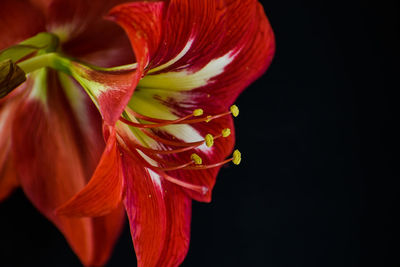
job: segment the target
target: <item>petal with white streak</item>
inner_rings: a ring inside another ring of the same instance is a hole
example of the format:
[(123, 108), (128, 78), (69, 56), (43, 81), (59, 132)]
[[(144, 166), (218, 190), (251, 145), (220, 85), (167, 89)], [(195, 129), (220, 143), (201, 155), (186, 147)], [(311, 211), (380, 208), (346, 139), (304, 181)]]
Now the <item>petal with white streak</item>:
[(138, 267), (148, 267), (163, 266), (167, 267), (178, 266), (183, 260), (186, 255), (189, 245), (191, 210), (191, 200), (176, 186), (162, 181), (160, 176), (137, 164), (137, 160), (128, 155), (124, 155), (123, 158), (126, 183), (126, 197), (124, 202), (130, 223), (132, 237), (138, 261)]

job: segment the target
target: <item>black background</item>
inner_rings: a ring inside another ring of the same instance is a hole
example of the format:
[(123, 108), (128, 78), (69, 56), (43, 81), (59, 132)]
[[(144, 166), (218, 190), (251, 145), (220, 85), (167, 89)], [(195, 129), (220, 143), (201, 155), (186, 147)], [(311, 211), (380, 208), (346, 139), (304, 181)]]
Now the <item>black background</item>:
[[(277, 52), (273, 63), (267, 73), (243, 93), (237, 101), (242, 113), (236, 120), (237, 132), (237, 146), (243, 152), (243, 163), (238, 167), (229, 166), (220, 173), (211, 204), (194, 203), (191, 246), (183, 266), (264, 266), (268, 267), (301, 266), (309, 267), (340, 266), (400, 266), (399, 226), (400, 186), (397, 163), (394, 158), (398, 153), (395, 113), (399, 100), (393, 93), (399, 89), (398, 78), (398, 11), (395, 1), (376, 1), (369, 3), (365, 1), (321, 1), (317, 3), (305, 0), (273, 1), (261, 1), (276, 33)], [(81, 266), (78, 261), (56, 229), (37, 212), (25, 198), (20, 190), (0, 205), (0, 266)], [(107, 267), (135, 265), (135, 256), (127, 226)]]

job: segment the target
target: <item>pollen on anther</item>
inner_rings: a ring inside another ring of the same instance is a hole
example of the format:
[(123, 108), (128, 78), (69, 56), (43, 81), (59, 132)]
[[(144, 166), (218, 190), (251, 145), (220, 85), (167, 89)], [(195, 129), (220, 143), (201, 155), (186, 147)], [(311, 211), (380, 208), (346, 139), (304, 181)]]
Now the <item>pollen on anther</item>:
[(193, 112), (193, 116), (199, 116), (203, 115), (203, 109), (195, 109)]
[(236, 149), (233, 153), (233, 157), (232, 161), (235, 165), (239, 165), (241, 161), (241, 155), (240, 151)]
[(212, 147), (214, 143), (214, 138), (211, 134), (207, 134), (205, 137), (205, 142), (207, 146), (208, 147)]
[(191, 156), (191, 158), (194, 162), (196, 165), (201, 165), (202, 163), (202, 158), (196, 154), (194, 152)]
[(225, 138), (229, 136), (230, 136), (231, 132), (232, 131), (228, 128), (224, 129), (222, 131), (222, 136)]
[(239, 115), (239, 109), (236, 105), (232, 105), (230, 108), (230, 110), (233, 116), (236, 117)]

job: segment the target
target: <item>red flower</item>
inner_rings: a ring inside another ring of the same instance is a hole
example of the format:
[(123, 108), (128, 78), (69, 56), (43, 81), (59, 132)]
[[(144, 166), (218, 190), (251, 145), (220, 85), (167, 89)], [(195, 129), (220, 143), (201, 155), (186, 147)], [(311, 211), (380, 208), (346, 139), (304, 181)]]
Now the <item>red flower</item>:
[[(41, 212), (51, 214), (55, 219), (70, 220), (68, 216), (109, 216), (123, 203), (129, 218), (132, 236), (138, 260), (138, 266), (178, 266), (183, 260), (188, 250), (190, 229), (191, 199), (209, 202), (216, 175), (222, 165), (231, 160), (238, 164), (240, 160), (240, 153), (235, 151), (232, 158), (224, 160), (232, 152), (234, 141), (232, 120), (230, 114), (236, 116), (238, 111), (236, 105), (229, 108), (242, 90), (263, 73), (270, 63), (274, 52), (274, 41), (272, 31), (260, 4), (254, 0), (172, 0), (163, 2), (135, 2), (116, 6), (109, 13), (108, 18), (120, 24), (129, 37), (137, 63), (114, 68), (104, 68), (94, 67), (56, 53), (46, 53), (20, 63), (20, 67), (27, 72), (46, 66), (70, 75), (84, 88), (101, 113), (106, 147), (90, 181), (85, 188), (59, 209), (57, 217), (52, 212), (55, 206)], [(50, 156), (56, 153), (54, 173), (64, 175), (64, 169), (70, 169), (84, 177), (83, 171), (76, 171), (76, 165), (83, 167), (81, 162), (97, 162), (86, 160), (85, 156), (103, 147), (97, 142), (93, 144), (85, 140), (98, 135), (95, 114), (77, 118), (75, 111), (82, 115), (91, 106), (83, 102), (81, 91), (73, 90), (63, 94), (37, 90), (48, 82), (56, 88), (60, 85), (78, 86), (64, 74), (43, 80), (48, 70), (42, 69), (32, 73), (27, 82), (8, 98), (0, 115), (13, 108), (18, 109), (16, 119), (4, 114), (5, 121), (12, 124), (12, 142), (9, 151), (16, 158), (3, 165), (14, 164), (19, 178), (25, 191), (39, 193), (51, 191), (58, 195), (66, 178), (43, 182), (41, 178), (47, 175), (48, 162), (54, 162)], [(105, 61), (93, 62), (97, 57), (88, 57), (80, 50), (91, 49), (85, 42), (85, 34), (62, 45), (68, 55), (105, 66), (111, 65)], [(75, 150), (68, 151), (63, 143), (73, 137), (81, 138), (81, 147), (70, 141)], [(62, 38), (64, 30), (70, 31), (71, 24), (57, 24), (56, 31)], [(45, 139), (56, 144), (48, 149)], [(49, 118), (45, 125), (37, 124), (44, 118)], [(36, 139), (26, 140), (28, 132)], [(65, 161), (71, 154), (75, 160)], [(38, 155), (38, 151), (45, 153), (45, 157)], [(12, 175), (7, 175), (7, 181), (11, 180)], [(30, 119), (31, 123), (26, 123), (26, 118)], [(25, 189), (31, 185), (32, 191)]]

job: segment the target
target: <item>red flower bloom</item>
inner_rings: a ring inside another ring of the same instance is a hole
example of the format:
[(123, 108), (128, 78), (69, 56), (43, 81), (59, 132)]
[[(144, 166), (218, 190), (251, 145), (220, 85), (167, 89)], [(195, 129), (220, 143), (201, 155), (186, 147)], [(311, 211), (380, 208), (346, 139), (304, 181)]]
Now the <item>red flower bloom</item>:
[[(232, 115), (237, 116), (237, 106), (229, 108), (241, 91), (264, 72), (270, 63), (274, 52), (273, 34), (260, 3), (254, 0), (171, 0), (163, 2), (135, 2), (116, 6), (109, 13), (108, 18), (120, 24), (129, 37), (137, 63), (114, 68), (99, 68), (56, 53), (39, 54), (20, 63), (20, 67), (31, 74), (28, 81), (5, 99), (0, 114), (6, 124), (12, 124), (11, 142), (0, 158), (4, 170), (11, 173), (0, 177), (0, 183), (14, 184), (16, 175), (27, 194), (43, 213), (53, 220), (68, 238), (68, 233), (58, 224), (58, 220), (80, 222), (84, 219), (72, 219), (67, 216), (108, 216), (97, 219), (85, 219), (94, 221), (103, 218), (107, 222), (120, 215), (119, 206), (123, 203), (129, 218), (132, 236), (139, 266), (177, 266), (183, 261), (188, 249), (190, 227), (191, 199), (209, 202), (219, 168), (228, 161), (240, 162), (240, 153), (236, 150), (231, 159), (225, 160), (234, 147)], [(88, 29), (61, 45), (67, 55), (104, 66), (124, 63), (118, 56), (116, 62), (108, 62), (101, 53), (94, 53), (85, 39), (97, 26), (98, 20), (87, 21)], [(98, 137), (98, 117), (87, 110), (92, 107), (76, 85), (65, 73), (74, 78), (86, 91), (101, 113), (106, 147), (90, 181), (85, 188), (60, 208), (57, 216), (52, 212), (62, 201), (57, 198), (69, 182), (81, 183), (61, 196), (63, 201), (81, 186), (97, 162), (99, 149), (103, 148)], [(71, 35), (74, 26), (65, 18), (49, 27), (62, 39)], [(122, 55), (126, 52), (124, 43), (115, 47), (99, 41), (106, 52)], [(47, 14), (53, 14), (44, 0), (39, 7)], [(48, 66), (65, 74), (50, 72), (43, 66)], [(86, 265), (95, 264), (87, 260), (75, 249)], [(113, 30), (113, 39), (120, 36), (121, 32)], [(80, 177), (65, 181), (67, 176)], [(50, 169), (49, 162), (57, 162)], [(14, 119), (8, 114), (16, 114)], [(9, 153), (15, 160), (10, 160)]]

